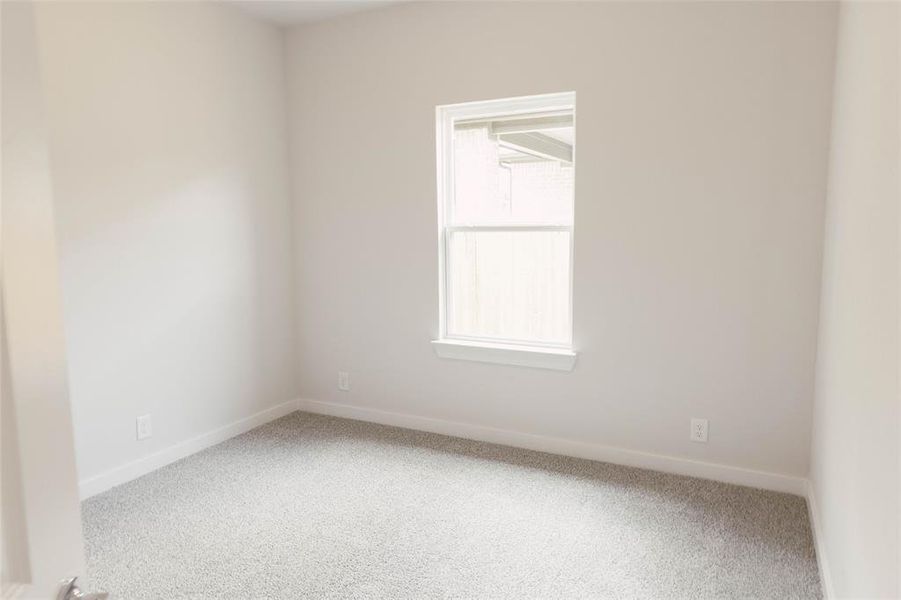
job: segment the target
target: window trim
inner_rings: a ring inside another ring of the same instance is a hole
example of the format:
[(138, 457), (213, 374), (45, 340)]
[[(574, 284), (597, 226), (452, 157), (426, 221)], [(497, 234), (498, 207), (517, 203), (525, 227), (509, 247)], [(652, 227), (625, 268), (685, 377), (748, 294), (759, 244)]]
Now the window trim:
[[(439, 276), (439, 339), (432, 342), (436, 352), (440, 357), (525, 366), (569, 370), (573, 368), (576, 357), (572, 344), (573, 320), (573, 282), (575, 221), (570, 225), (538, 223), (527, 223), (506, 225), (447, 225), (449, 212), (454, 194), (453, 163), (453, 129), (455, 122), (537, 112), (572, 112), (574, 131), (576, 119), (575, 92), (558, 93), (436, 106), (436, 162), (437, 184)], [(447, 326), (449, 294), (448, 285), (448, 255), (449, 233), (456, 231), (565, 231), (569, 232), (569, 327), (570, 339), (568, 343), (544, 343), (453, 335), (448, 335)], [(573, 166), (576, 159), (574, 145)], [(573, 214), (575, 201), (573, 197)]]
[(528, 345), (508, 344), (452, 338), (451, 339), (435, 340), (431, 342), (438, 356), (444, 358), (501, 364), (516, 366), (542, 368), (563, 371), (572, 371), (578, 354), (570, 349)]

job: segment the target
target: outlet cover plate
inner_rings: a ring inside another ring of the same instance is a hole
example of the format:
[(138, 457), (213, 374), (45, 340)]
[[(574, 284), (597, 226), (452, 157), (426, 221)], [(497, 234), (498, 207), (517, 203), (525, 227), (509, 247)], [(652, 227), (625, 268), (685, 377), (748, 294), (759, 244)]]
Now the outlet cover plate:
[(690, 440), (694, 442), (706, 443), (708, 440), (708, 419), (692, 418), (691, 421)]
[(350, 384), (349, 373), (345, 371), (338, 371), (338, 389), (345, 392), (350, 390)]
[(150, 415), (145, 415), (137, 418), (136, 425), (136, 435), (138, 440), (146, 439), (152, 436), (152, 424)]

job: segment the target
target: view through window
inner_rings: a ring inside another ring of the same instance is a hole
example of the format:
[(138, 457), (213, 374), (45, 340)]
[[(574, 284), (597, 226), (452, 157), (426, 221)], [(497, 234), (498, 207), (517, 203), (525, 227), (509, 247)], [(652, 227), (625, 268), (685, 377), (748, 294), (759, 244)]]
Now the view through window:
[(439, 108), (439, 161), (441, 187), (443, 290), (444, 337), (533, 345), (569, 347), (571, 343), (571, 292), (574, 172), (574, 94), (558, 94), (520, 99), (473, 103)]

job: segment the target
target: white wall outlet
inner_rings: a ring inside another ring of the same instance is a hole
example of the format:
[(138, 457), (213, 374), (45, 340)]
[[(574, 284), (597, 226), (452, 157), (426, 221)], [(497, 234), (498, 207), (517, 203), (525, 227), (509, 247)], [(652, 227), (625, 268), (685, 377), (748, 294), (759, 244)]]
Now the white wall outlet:
[(708, 441), (708, 419), (691, 418), (690, 441), (705, 443)]
[(150, 415), (145, 415), (137, 418), (136, 427), (137, 440), (142, 440), (152, 436), (152, 424)]
[(338, 371), (338, 389), (341, 391), (350, 391), (350, 382), (349, 373), (345, 371)]

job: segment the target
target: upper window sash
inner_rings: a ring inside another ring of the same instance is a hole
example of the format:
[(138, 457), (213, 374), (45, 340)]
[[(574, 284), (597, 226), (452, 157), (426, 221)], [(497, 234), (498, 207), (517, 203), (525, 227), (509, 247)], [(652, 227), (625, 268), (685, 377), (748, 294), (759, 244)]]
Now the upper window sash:
[(437, 122), (436, 138), (440, 151), (437, 155), (437, 181), (439, 193), (439, 211), (440, 225), (451, 224), (471, 224), (466, 222), (455, 221), (454, 209), (455, 201), (454, 176), (454, 132), (456, 124), (469, 121), (488, 121), (493, 118), (526, 115), (540, 117), (564, 114), (571, 114), (575, 120), (575, 92), (561, 92), (551, 94), (445, 105), (436, 108)]

